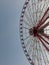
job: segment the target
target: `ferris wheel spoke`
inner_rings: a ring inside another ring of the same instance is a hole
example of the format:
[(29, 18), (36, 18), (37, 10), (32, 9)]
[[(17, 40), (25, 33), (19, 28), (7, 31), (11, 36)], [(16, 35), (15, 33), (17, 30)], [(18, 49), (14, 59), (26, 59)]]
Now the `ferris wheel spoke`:
[[(33, 42), (33, 48), (32, 46), (33, 52), (31, 53), (35, 54), (33, 53), (37, 54), (35, 53), (37, 50), (37, 44), (35, 39)], [(37, 57), (37, 56), (36, 55), (36, 57)]]
[(30, 23), (30, 19), (28, 14), (27, 16), (27, 13), (25, 13), (25, 17), (26, 17), (28, 23)]
[[(40, 57), (41, 57), (42, 54), (42, 58), (40, 58), (40, 61), (41, 61), (40, 63), (41, 63), (41, 65), (43, 64), (41, 62), (43, 61), (45, 63), (45, 65), (48, 65), (46, 64), (46, 60), (47, 58), (44, 57), (47, 56), (44, 53), (45, 50), (43, 50), (43, 48), (41, 48), (42, 44), (40, 44), (40, 40), (37, 46), (37, 49), (39, 45), (39, 50), (37, 52), (39, 51), (39, 53), (38, 54), (40, 54)], [(38, 55), (39, 56), (39, 55)], [(43, 58), (43, 59), (42, 59)]]
[[(35, 7), (36, 13), (36, 22), (37, 22), (39, 18), (38, 17), (38, 13), (42, 12), (41, 11), (41, 9), (40, 11), (38, 7), (42, 5), (37, 6), (39, 5), (37, 5), (36, 4), (36, 9)], [(39, 2), (36, 3), (38, 4)]]
[[(42, 12), (41, 10), (39, 18), (41, 17), (41, 13), (42, 13), (45, 6), (45, 3), (42, 8)], [(37, 26), (39, 24), (38, 22)]]
[(31, 37), (29, 36), (28, 36), (23, 40), (26, 40)]
[(32, 25), (30, 23), (34, 24), (32, 22), (32, 18), (30, 18), (29, 14), (25, 13), (25, 16), (30, 25)]
[(25, 47), (26, 45), (26, 49), (30, 43), (29, 44), (30, 40), (29, 38), (26, 42)]
[(28, 6), (28, 14), (31, 19), (32, 19), (32, 14), (31, 16), (32, 10), (31, 12), (30, 3)]
[(28, 42), (26, 48), (28, 48), (27, 52), (29, 52), (27, 53), (31, 55), (33, 48), (32, 42), (30, 40), (29, 44)]
[[(36, 24), (36, 20), (35, 22), (36, 18), (35, 19), (36, 13), (35, 15), (36, 11), (37, 10), (34, 11), (35, 8), (36, 10), (36, 3), (32, 3), (32, 2), (31, 0), (31, 5), (32, 13), (32, 17), (34, 25)], [(33, 8), (33, 6), (34, 6), (34, 7)]]
[(23, 26), (22, 28), (24, 29), (28, 29), (29, 31), (29, 28)]
[(39, 35), (42, 40), (47, 44), (49, 45), (49, 41), (48, 43), (41, 35)]
[[(49, 6), (45, 12), (42, 18), (41, 18), (41, 20), (39, 21), (41, 23), (37, 24), (37, 30), (41, 25), (43, 25), (49, 17), (49, 15), (47, 15), (49, 10)], [(47, 16), (46, 15), (47, 15)]]
[(39, 39), (48, 52), (49, 52), (49, 50), (45, 44), (42, 40), (41, 37), (37, 34), (38, 39)]
[(29, 54), (31, 54), (32, 48), (31, 47), (31, 43), (30, 43), (28, 51)]
[(28, 47), (28, 45), (29, 45), (31, 41), (30, 40), (30, 36), (26, 42), (25, 46)]
[[(35, 15), (35, 12), (33, 11), (33, 20), (34, 20), (34, 24), (36, 24), (37, 21), (36, 20), (37, 19), (36, 15), (37, 15), (37, 11)], [(36, 10), (36, 7), (35, 10)], [(36, 6), (36, 5), (35, 5)], [(35, 17), (36, 17), (36, 18)]]
[(38, 47), (37, 49), (38, 42), (36, 40), (36, 57), (38, 65), (39, 65), (39, 61), (38, 58), (39, 60), (38, 55), (39, 57), (38, 51)]
[[(43, 50), (40, 44), (39, 45), (41, 54), (42, 52), (42, 57), (45, 64), (46, 65), (46, 61), (47, 57), (44, 49)], [(46, 56), (46, 58), (44, 57)], [(45, 53), (45, 56), (44, 55)]]
[[(36, 18), (34, 18), (34, 16), (33, 16), (33, 19), (34, 19), (34, 24), (36, 24), (37, 21), (37, 12), (39, 11), (36, 9), (36, 4), (35, 4), (35, 10), (36, 12), (33, 11), (33, 15), (35, 14), (35, 16)], [(38, 7), (38, 6), (37, 6)], [(36, 20), (35, 20), (36, 19)]]
[[(36, 20), (35, 20), (35, 25), (37, 21), (37, 12), (38, 10), (35, 12)], [(36, 10), (36, 7), (35, 7), (35, 10)], [(36, 6), (36, 5), (35, 5)]]
[(31, 13), (33, 21), (33, 25), (35, 25), (36, 24), (34, 16), (34, 13), (37, 13), (33, 11), (35, 9), (32, 7), (36, 5), (35, 4), (34, 2), (33, 4), (31, 0), (31, 7), (32, 15)]
[(41, 29), (43, 29), (47, 27), (48, 25), (49, 27), (49, 22), (47, 23), (40, 28)]
[(49, 41), (48, 43), (42, 36), (37, 34), (45, 43), (49, 45)]
[[(40, 46), (40, 51), (41, 51), (45, 65), (46, 65), (46, 60), (48, 60), (44, 49), (41, 48), (41, 46)], [(44, 54), (45, 54), (46, 58), (44, 57)], [(44, 50), (44, 51), (41, 50)], [(44, 53), (43, 52), (44, 52)], [(45, 59), (46, 59), (46, 60)]]
[(33, 18), (32, 13), (33, 15), (32, 10), (30, 3), (28, 5), (28, 13), (30, 17), (32, 25), (34, 25), (33, 20)]
[(32, 40), (31, 39), (30, 44), (28, 51), (29, 54), (32, 54), (33, 49), (34, 45), (34, 41), (33, 43), (34, 40)]
[[(40, 13), (41, 15), (43, 14), (41, 14), (43, 11), (45, 6), (45, 1), (44, 1), (44, 5), (43, 5), (41, 13)], [(46, 3), (47, 4), (47, 3)], [(41, 4), (42, 5), (42, 4)], [(47, 6), (48, 6), (48, 5)], [(41, 17), (41, 16), (40, 16)]]
[[(41, 65), (42, 65), (42, 58), (41, 58), (41, 55), (42, 53), (41, 53), (40, 42), (38, 43), (38, 45), (37, 45), (37, 50), (38, 50), (37, 52), (37, 54), (39, 54), (40, 53), (40, 61), (41, 61), (40, 63), (41, 63)], [(39, 46), (39, 50), (38, 50), (38, 46)], [(37, 60), (39, 59), (37, 58)], [(38, 65), (39, 65), (39, 62)], [(39, 53), (38, 52), (39, 51)], [(39, 55), (38, 55), (39, 56)], [(44, 59), (43, 60), (44, 60)]]
[(48, 39), (49, 39), (49, 35), (48, 35), (44, 33), (41, 34)]
[[(40, 16), (39, 16), (40, 18), (42, 14), (41, 13), (42, 13), (45, 6), (45, 4), (44, 4), (41, 12), (40, 12)], [(47, 11), (46, 11), (43, 17), (42, 16), (42, 20), (45, 15)], [(41, 26), (39, 24), (41, 23), (36, 24), (39, 26)], [(48, 10), (48, 9), (47, 8), (47, 10)], [(39, 19), (39, 21), (40, 21), (40, 20)]]
[[(42, 13), (45, 6), (45, 0), (44, 2), (44, 6), (43, 4), (42, 10), (40, 14)], [(41, 3), (41, 5), (42, 5), (42, 4)]]
[(23, 32), (24, 35), (26, 35), (30, 32)]
[(49, 63), (48, 57), (47, 57), (45, 49), (43, 49), (43, 51), (45, 55), (47, 62)]
[(24, 23), (30, 27), (32, 26), (28, 23), (28, 22), (24, 20)]
[[(47, 24), (46, 22), (46, 21), (49, 17), (49, 16), (45, 18), (39, 25), (40, 25), (39, 28), (39, 29), (42, 28), (42, 29), (46, 28), (49, 24), (49, 21)], [(45, 25), (42, 24), (46, 23)]]

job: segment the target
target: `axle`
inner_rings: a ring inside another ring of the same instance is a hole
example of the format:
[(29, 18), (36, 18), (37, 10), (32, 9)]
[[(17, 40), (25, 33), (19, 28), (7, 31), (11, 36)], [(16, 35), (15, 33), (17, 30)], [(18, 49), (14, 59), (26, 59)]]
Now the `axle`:
[(44, 31), (43, 29), (39, 29), (39, 30), (35, 27), (29, 29), (29, 34), (34, 36), (35, 38), (36, 36), (36, 34), (39, 33), (41, 34), (45, 32)]

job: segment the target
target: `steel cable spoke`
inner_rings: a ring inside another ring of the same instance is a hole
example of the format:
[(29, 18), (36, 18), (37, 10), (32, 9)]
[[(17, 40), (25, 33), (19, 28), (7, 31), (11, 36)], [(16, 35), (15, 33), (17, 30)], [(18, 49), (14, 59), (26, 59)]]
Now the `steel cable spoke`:
[(45, 65), (46, 65), (44, 54), (45, 54), (46, 58), (47, 58), (45, 51), (42, 47), (41, 49), (41, 45), (39, 43), (40, 50), (42, 54), (42, 58), (43, 58)]
[(24, 20), (24, 23), (30, 27), (32, 26), (28, 23), (28, 22)]

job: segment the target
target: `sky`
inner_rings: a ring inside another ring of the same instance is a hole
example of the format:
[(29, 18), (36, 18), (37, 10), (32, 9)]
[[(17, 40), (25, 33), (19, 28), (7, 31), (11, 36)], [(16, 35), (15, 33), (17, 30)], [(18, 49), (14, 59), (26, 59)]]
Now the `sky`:
[(0, 0), (0, 65), (30, 65), (24, 54), (21, 44), (20, 40), (19, 29), (19, 22), (21, 13), (25, 0)]

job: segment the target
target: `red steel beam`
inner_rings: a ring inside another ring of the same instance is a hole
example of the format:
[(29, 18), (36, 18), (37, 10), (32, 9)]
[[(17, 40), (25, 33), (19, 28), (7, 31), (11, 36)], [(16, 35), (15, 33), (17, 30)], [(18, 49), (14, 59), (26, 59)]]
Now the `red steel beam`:
[[(49, 15), (47, 16), (45, 15), (49, 13), (47, 13), (49, 10), (49, 6), (48, 8), (41, 19), (37, 25), (37, 30), (49, 17)], [(46, 16), (46, 18), (44, 17)], [(44, 18), (45, 18), (45, 19), (44, 20)]]
[(48, 39), (49, 39), (49, 36), (47, 34), (43, 33), (40, 35), (42, 35)]
[(37, 35), (38, 39), (39, 39), (48, 52), (49, 52), (49, 50), (42, 40), (38, 34)]
[(48, 17), (45, 17), (47, 18), (42, 21), (43, 22), (39, 21), (39, 23), (36, 28), (39, 29), (41, 26), (42, 25), (44, 24), (49, 17), (49, 15)]
[(39, 28), (42, 29), (46, 28), (49, 24), (49, 22), (47, 23), (41, 27)]
[(38, 34), (38, 35), (43, 41), (49, 45), (49, 44), (42, 36)]

